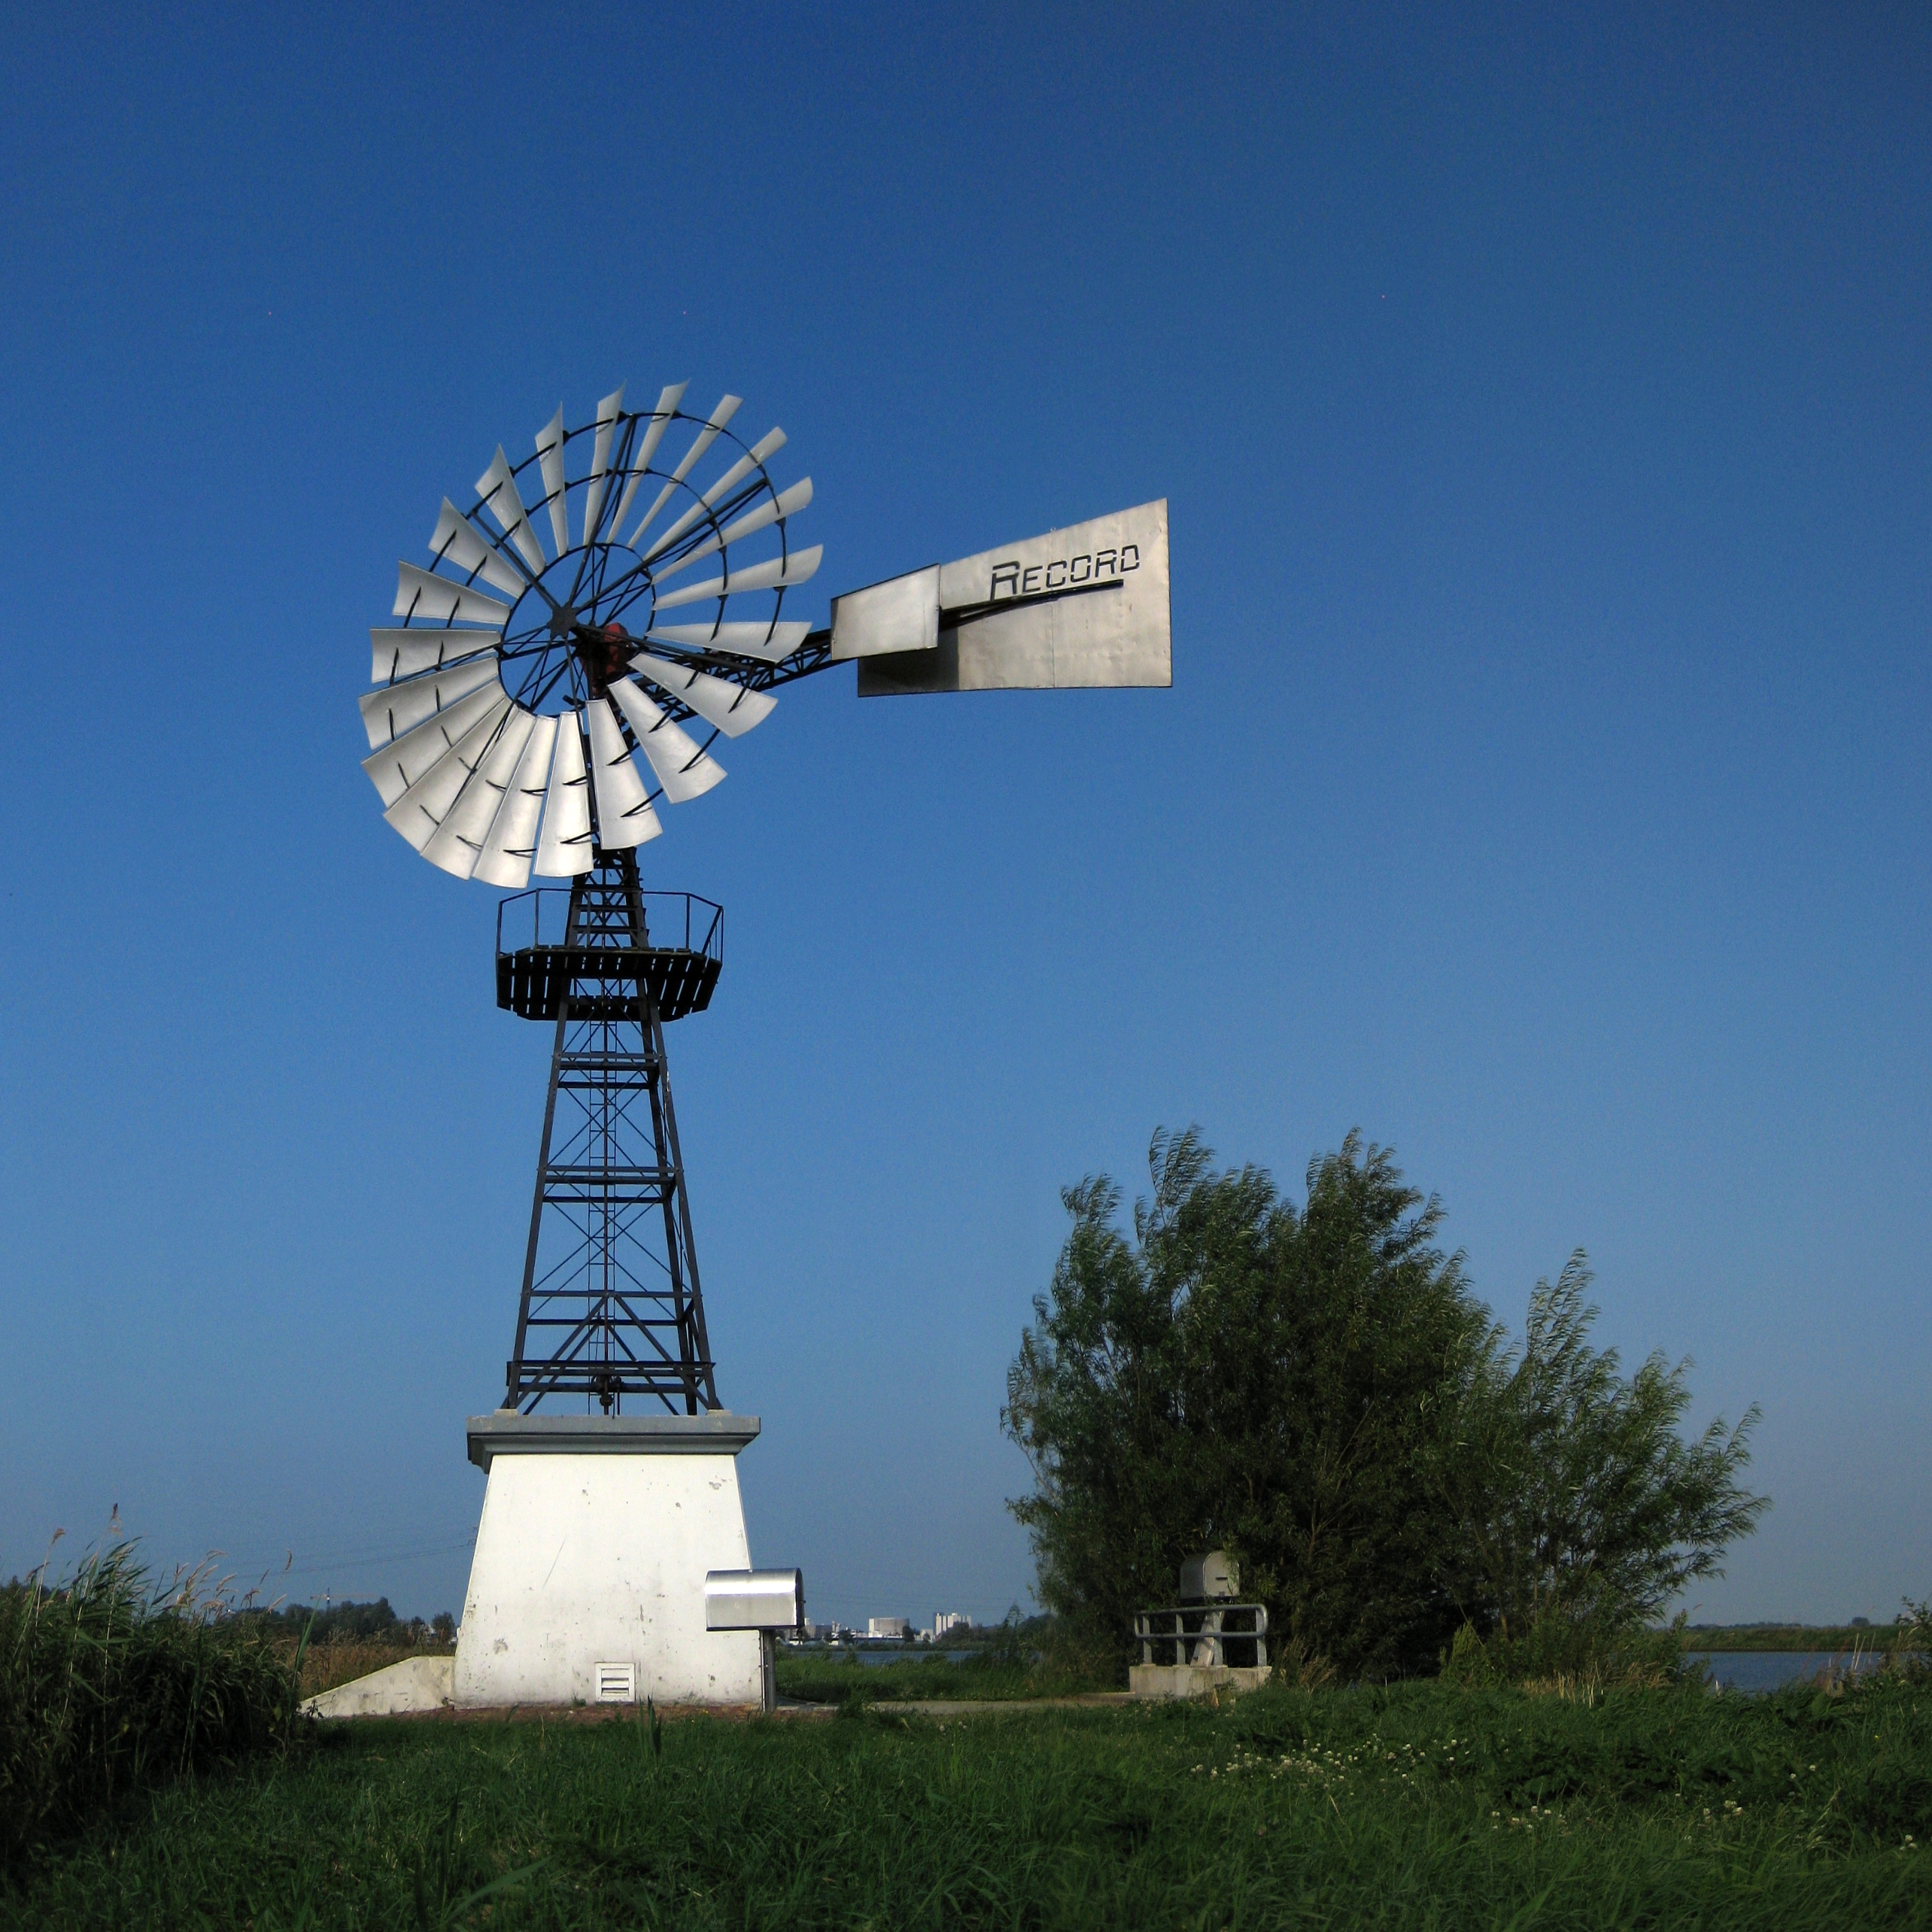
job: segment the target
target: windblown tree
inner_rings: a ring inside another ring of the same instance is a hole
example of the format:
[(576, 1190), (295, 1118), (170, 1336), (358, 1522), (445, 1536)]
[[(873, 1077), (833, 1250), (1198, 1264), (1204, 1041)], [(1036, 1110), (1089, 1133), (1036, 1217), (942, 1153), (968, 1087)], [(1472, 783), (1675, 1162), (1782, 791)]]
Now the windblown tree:
[(1588, 1338), (1598, 1311), (1584, 1300), (1593, 1277), (1580, 1250), (1554, 1285), (1540, 1280), (1533, 1293), (1523, 1344), (1514, 1349), (1500, 1326), (1487, 1332), (1455, 1397), (1456, 1419), (1432, 1481), (1455, 1518), (1454, 1564), (1448, 1580), (1469, 1621), (1515, 1641), (1552, 1624), (1612, 1633), (1652, 1618), (1690, 1581), (1718, 1574), (1725, 1548), (1750, 1532), (1769, 1502), (1742, 1487), (1756, 1408), (1730, 1429), (1719, 1418), (1692, 1441), (1681, 1430), (1690, 1400), (1685, 1360), (1673, 1366), (1654, 1353), (1626, 1381), (1616, 1351), (1593, 1349)]
[(1116, 1225), (1121, 1197), (1110, 1180), (1090, 1178), (1063, 1195), (1074, 1225), (1009, 1375), (1004, 1426), (1031, 1460), (1036, 1491), (1012, 1506), (1031, 1534), (1042, 1600), (1077, 1633), (1122, 1644), (1134, 1611), (1171, 1601), (1179, 1561), (1211, 1545), (1230, 1548), (1241, 1561), (1243, 1596), (1268, 1602), (1277, 1630), (1353, 1675), (1388, 1674), (1428, 1664), (1459, 1619), (1438, 1575), (1448, 1515), (1441, 1498), (1414, 1479), (1444, 1454), (1443, 1387), (1463, 1375), (1487, 1333), (1484, 1312), (1466, 1291), (1460, 1261), (1434, 1246), (1440, 1208), (1405, 1185), (1390, 1154), (1354, 1137), (1308, 1169), (1307, 1204), (1298, 1212), (1259, 1169), (1212, 1172), (1212, 1155), (1192, 1131), (1152, 1145), (1153, 1196), (1136, 1206), (1132, 1242)]
[(1216, 1545), (1237, 1555), (1244, 1598), (1266, 1602), (1276, 1633), (1357, 1677), (1427, 1669), (1463, 1623), (1508, 1636), (1541, 1624), (1614, 1633), (1652, 1615), (1686, 1582), (1714, 1572), (1727, 1544), (1748, 1532), (1765, 1505), (1738, 1485), (1754, 1415), (1688, 1443), (1678, 1432), (1689, 1399), (1684, 1371), (1654, 1357), (1625, 1381), (1615, 1353), (1593, 1351), (1580, 1256), (1554, 1289), (1539, 1283), (1524, 1344), (1514, 1351), (1467, 1287), (1461, 1259), (1435, 1245), (1441, 1210), (1405, 1183), (1390, 1153), (1353, 1136), (1308, 1169), (1306, 1203), (1299, 1210), (1256, 1168), (1218, 1172), (1193, 1132), (1153, 1141), (1151, 1196), (1135, 1205), (1131, 1238), (1119, 1225), (1120, 1192), (1102, 1177), (1065, 1192), (1073, 1227), (1009, 1373), (1003, 1425), (1030, 1458), (1035, 1490), (1010, 1505), (1031, 1534), (1042, 1602), (1087, 1642), (1124, 1650), (1133, 1612), (1171, 1602), (1180, 1561)]

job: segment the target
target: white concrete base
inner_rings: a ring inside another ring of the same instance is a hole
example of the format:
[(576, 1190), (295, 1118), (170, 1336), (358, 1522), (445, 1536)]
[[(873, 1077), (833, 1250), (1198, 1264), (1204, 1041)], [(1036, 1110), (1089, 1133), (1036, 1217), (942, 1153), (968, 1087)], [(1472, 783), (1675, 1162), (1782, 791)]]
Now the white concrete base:
[(453, 1700), (459, 1708), (597, 1702), (627, 1675), (636, 1702), (757, 1706), (761, 1700), (760, 1640), (755, 1632), (710, 1632), (705, 1628), (704, 1580), (708, 1570), (751, 1567), (734, 1457), (758, 1431), (755, 1419), (737, 1417), (526, 1417), (500, 1415), (471, 1423), (471, 1457), (488, 1469), (488, 1485), (455, 1660)]
[(416, 1714), (445, 1708), (453, 1702), (454, 1657), (426, 1656), (409, 1658), (308, 1699), (301, 1706), (302, 1714), (324, 1719)]
[(1129, 1687), (1134, 1697), (1146, 1698), (1194, 1698), (1223, 1690), (1238, 1693), (1262, 1688), (1271, 1676), (1271, 1669), (1190, 1664), (1171, 1666), (1137, 1663), (1129, 1667)]

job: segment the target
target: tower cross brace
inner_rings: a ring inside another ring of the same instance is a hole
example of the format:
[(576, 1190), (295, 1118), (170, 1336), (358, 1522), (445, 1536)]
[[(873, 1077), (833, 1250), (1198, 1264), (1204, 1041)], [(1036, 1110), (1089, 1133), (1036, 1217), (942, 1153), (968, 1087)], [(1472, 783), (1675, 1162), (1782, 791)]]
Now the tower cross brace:
[[(633, 852), (597, 849), (593, 866), (564, 892), (546, 889), (504, 901), (499, 922), (498, 1003), (528, 1019), (555, 1020), (556, 1031), (515, 1344), (507, 1365), (504, 1407), (531, 1412), (545, 1397), (582, 1395), (611, 1414), (629, 1397), (691, 1416), (718, 1408), (664, 1045), (664, 1022), (707, 1005), (721, 964), (721, 910), (689, 895), (642, 893)], [(505, 922), (518, 931), (527, 910), (531, 943), (505, 946)]]

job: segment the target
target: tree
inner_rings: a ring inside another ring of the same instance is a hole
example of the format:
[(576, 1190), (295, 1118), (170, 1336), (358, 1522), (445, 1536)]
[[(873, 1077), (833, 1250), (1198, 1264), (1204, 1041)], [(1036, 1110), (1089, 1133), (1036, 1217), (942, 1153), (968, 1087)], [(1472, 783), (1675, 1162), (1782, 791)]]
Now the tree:
[(1690, 1581), (1718, 1574), (1726, 1546), (1752, 1530), (1769, 1500), (1748, 1494), (1739, 1483), (1759, 1411), (1752, 1407), (1734, 1429), (1715, 1420), (1697, 1441), (1687, 1442), (1679, 1429), (1690, 1400), (1687, 1359), (1673, 1367), (1654, 1353), (1626, 1381), (1615, 1350), (1596, 1351), (1587, 1340), (1599, 1311), (1584, 1299), (1593, 1277), (1579, 1250), (1553, 1286), (1537, 1283), (1520, 1350), (1508, 1347), (1501, 1327), (1490, 1327), (1471, 1360), (1454, 1402), (1456, 1419), (1431, 1481), (1454, 1516), (1457, 1560), (1447, 1581), (1468, 1620), (1512, 1641), (1553, 1623), (1578, 1629), (1626, 1631), (1654, 1617)]
[(1211, 1153), (1192, 1132), (1155, 1138), (1149, 1154), (1153, 1196), (1135, 1206), (1132, 1242), (1114, 1226), (1121, 1197), (1111, 1180), (1091, 1177), (1062, 1195), (1074, 1225), (1010, 1372), (1003, 1425), (1030, 1457), (1036, 1490), (1010, 1505), (1030, 1531), (1043, 1602), (1080, 1636), (1123, 1649), (1133, 1612), (1172, 1601), (1179, 1562), (1207, 1546), (1228, 1547), (1240, 1561), (1243, 1597), (1268, 1603), (1276, 1630), (1354, 1675), (1385, 1675), (1430, 1662), (1458, 1618), (1438, 1575), (1447, 1509), (1414, 1475), (1447, 1456), (1438, 1435), (1456, 1413), (1441, 1393), (1463, 1384), (1488, 1331), (1455, 1257), (1434, 1247), (1441, 1210), (1405, 1183), (1390, 1152), (1350, 1138), (1309, 1168), (1306, 1206), (1299, 1213), (1260, 1169), (1213, 1173)]
[(1684, 1440), (1688, 1365), (1653, 1356), (1626, 1381), (1615, 1353), (1591, 1348), (1587, 1266), (1578, 1254), (1554, 1287), (1539, 1283), (1520, 1350), (1469, 1293), (1460, 1258), (1435, 1246), (1441, 1207), (1405, 1184), (1390, 1151), (1350, 1138), (1308, 1169), (1306, 1203), (1299, 1211), (1258, 1168), (1214, 1172), (1211, 1155), (1193, 1132), (1152, 1143), (1152, 1195), (1135, 1207), (1131, 1241), (1118, 1225), (1120, 1192), (1103, 1177), (1065, 1191), (1073, 1226), (1009, 1372), (1003, 1425), (1031, 1463), (1034, 1493), (1009, 1505), (1030, 1533), (1042, 1603), (1085, 1645), (1125, 1651), (1134, 1612), (1171, 1604), (1181, 1560), (1217, 1545), (1236, 1555), (1243, 1598), (1267, 1604), (1274, 1635), (1357, 1677), (1429, 1669), (1463, 1625), (1513, 1642), (1537, 1633), (1537, 1655), (1567, 1669), (1606, 1635), (1620, 1641), (1691, 1581), (1711, 1575), (1767, 1505), (1740, 1486), (1757, 1412)]

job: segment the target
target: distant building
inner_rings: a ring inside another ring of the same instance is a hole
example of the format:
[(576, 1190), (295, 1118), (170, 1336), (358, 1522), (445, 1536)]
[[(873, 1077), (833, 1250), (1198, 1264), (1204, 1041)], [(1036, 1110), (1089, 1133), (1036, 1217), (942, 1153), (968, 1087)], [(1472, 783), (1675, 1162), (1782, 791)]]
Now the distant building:
[(934, 1616), (933, 1636), (936, 1639), (955, 1627), (970, 1625), (971, 1619), (964, 1613), (937, 1612)]
[(904, 1639), (907, 1632), (907, 1622), (904, 1618), (886, 1617), (868, 1618), (867, 1633), (867, 1637)]

